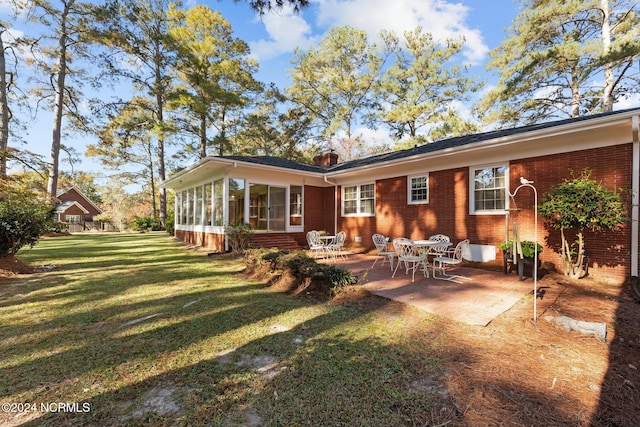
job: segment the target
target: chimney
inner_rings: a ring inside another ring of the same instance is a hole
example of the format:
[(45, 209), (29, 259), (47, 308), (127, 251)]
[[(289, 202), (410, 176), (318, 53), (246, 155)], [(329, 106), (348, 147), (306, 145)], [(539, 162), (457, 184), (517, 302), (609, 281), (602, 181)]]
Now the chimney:
[(325, 167), (334, 165), (338, 163), (338, 154), (335, 153), (334, 150), (330, 150), (330, 151), (322, 153), (314, 157), (313, 161), (315, 166)]

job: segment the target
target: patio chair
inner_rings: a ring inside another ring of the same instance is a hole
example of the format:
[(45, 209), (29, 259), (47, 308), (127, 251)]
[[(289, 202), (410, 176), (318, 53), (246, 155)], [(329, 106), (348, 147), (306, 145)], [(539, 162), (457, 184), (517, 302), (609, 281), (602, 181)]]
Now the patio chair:
[[(452, 266), (458, 265), (462, 263), (462, 253), (469, 245), (469, 239), (466, 239), (459, 242), (454, 249), (446, 251), (443, 255), (437, 256), (433, 259), (433, 278), (447, 280), (459, 283), (456, 279), (468, 279), (467, 277), (447, 274), (446, 270)], [(441, 277), (437, 276), (436, 271), (441, 271)]]
[(330, 256), (336, 261), (338, 256), (343, 257), (341, 258), (347, 259), (347, 256), (344, 251), (344, 245), (346, 238), (346, 232), (340, 230), (335, 236), (332, 242), (326, 245), (325, 249)]
[[(398, 261), (395, 269), (392, 275), (393, 279), (401, 263), (404, 263), (406, 275), (411, 269), (412, 273), (412, 282), (415, 282), (415, 272), (423, 263), (423, 257), (419, 255), (415, 252), (415, 246), (412, 240), (405, 238), (397, 238), (392, 241), (394, 248), (398, 256)], [(429, 274), (425, 268), (424, 273), (426, 277)]]
[[(445, 255), (448, 249), (447, 246), (433, 246), (428, 249), (428, 255), (439, 256)], [(446, 235), (442, 234), (437, 234), (430, 236), (428, 240), (446, 243), (450, 243), (450, 237)]]
[(314, 258), (318, 258), (317, 257), (320, 252), (323, 256), (326, 254), (326, 247), (322, 243), (319, 238), (319, 234), (317, 230), (312, 230), (307, 233), (306, 237), (309, 248), (310, 254), (314, 254)]
[(372, 239), (373, 243), (377, 250), (376, 258), (371, 268), (373, 268), (381, 256), (383, 258), (382, 265), (384, 265), (385, 260), (388, 259), (390, 263), (390, 269), (393, 270), (393, 262), (395, 255), (395, 251), (387, 249), (388, 242), (387, 238), (381, 234), (376, 233), (372, 235)]

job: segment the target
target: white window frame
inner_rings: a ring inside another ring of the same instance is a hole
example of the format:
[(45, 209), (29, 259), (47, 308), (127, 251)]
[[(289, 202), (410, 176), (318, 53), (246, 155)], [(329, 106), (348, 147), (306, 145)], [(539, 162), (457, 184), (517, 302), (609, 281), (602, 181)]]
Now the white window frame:
[[(408, 176), (407, 179), (407, 198), (408, 204), (429, 204), (429, 172), (424, 174)], [(420, 179), (425, 177), (426, 181), (426, 200), (413, 200), (413, 179)]]
[(82, 222), (82, 215), (65, 214), (65, 222), (71, 224), (81, 224)]
[[(375, 216), (376, 208), (376, 187), (375, 182), (368, 182), (366, 183), (343, 185), (341, 188), (341, 209), (342, 215), (347, 217), (352, 216), (367, 216), (371, 217)], [(356, 213), (345, 213), (345, 189), (356, 187)], [(373, 204), (371, 213), (362, 211), (363, 207), (362, 188), (369, 185), (373, 185)]]
[[(292, 184), (287, 187), (287, 197), (289, 201), (288, 212), (288, 216), (287, 227), (298, 227), (302, 226), (302, 220), (304, 209), (304, 185), (299, 185)], [(301, 225), (291, 225), (291, 219), (295, 217), (296, 218), (300, 218)], [(300, 192), (293, 193), (291, 189), (293, 187), (300, 187)], [(299, 200), (297, 199), (294, 201), (291, 200), (293, 194), (300, 195)]]
[[(506, 208), (508, 208), (509, 182), (509, 163), (495, 163), (497, 164), (492, 164), (477, 166), (473, 166), (469, 168), (469, 213), (473, 215), (494, 214), (504, 214)], [(504, 188), (504, 208), (476, 210), (475, 206), (476, 202), (476, 195), (475, 182), (476, 172), (485, 169), (495, 169), (497, 168), (504, 168), (504, 187), (495, 187), (496, 189), (500, 188)]]

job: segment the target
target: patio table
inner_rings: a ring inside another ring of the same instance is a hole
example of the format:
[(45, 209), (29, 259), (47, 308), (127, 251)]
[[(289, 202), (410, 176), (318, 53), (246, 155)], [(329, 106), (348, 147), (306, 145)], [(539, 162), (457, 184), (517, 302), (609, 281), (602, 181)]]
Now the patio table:
[(327, 259), (331, 256), (330, 255), (327, 248), (330, 244), (332, 244), (335, 239), (335, 235), (320, 235), (318, 238), (321, 244), (325, 247), (324, 252), (326, 260)]
[(453, 244), (450, 242), (446, 242), (434, 240), (413, 240), (414, 244), (416, 248), (416, 252), (423, 258), (423, 268), (428, 269), (431, 265), (428, 258), (429, 253), (429, 249), (435, 247), (448, 247)]

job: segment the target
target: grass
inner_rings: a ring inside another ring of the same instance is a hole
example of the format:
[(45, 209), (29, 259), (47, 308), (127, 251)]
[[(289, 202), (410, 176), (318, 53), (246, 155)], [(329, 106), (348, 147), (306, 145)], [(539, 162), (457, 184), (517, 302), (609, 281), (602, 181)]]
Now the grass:
[[(437, 339), (412, 334), (405, 316), (393, 315), (382, 298), (375, 304), (340, 304), (303, 299), (268, 291), (264, 285), (244, 278), (240, 273), (244, 266), (239, 260), (215, 259), (179, 247), (163, 233), (139, 234), (83, 234), (42, 240), (35, 248), (21, 253), (18, 258), (43, 271), (27, 277), (0, 284), (0, 403), (16, 404), (0, 411), (0, 425), (197, 425), (322, 425), (397, 426), (429, 423), (435, 392), (432, 383), (442, 373)], [(410, 317), (427, 325), (433, 320), (424, 313)]]

